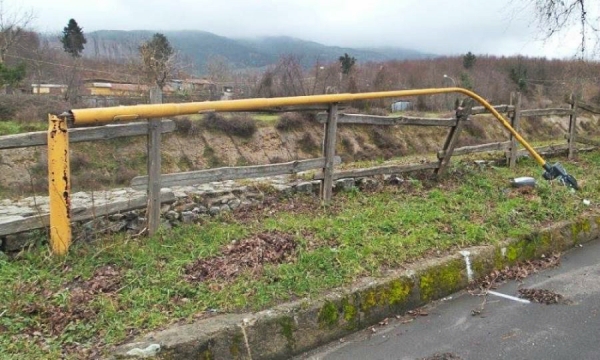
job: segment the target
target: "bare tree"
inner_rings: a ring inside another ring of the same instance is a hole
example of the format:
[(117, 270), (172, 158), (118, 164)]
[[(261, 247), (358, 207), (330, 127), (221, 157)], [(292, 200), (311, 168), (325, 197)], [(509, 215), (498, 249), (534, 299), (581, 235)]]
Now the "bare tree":
[(211, 81), (218, 83), (223, 83), (231, 81), (233, 77), (233, 73), (231, 69), (230, 63), (227, 58), (220, 55), (211, 55), (208, 59), (206, 65), (206, 71)]
[(275, 73), (279, 78), (281, 85), (281, 96), (303, 96), (308, 94), (306, 89), (307, 87), (305, 83), (304, 72), (299, 58), (294, 55), (282, 55), (280, 58), (278, 63), (275, 68)]
[(19, 41), (24, 34), (26, 29), (34, 18), (34, 15), (32, 11), (28, 11), (12, 10), (6, 7), (3, 0), (0, 0), (0, 63), (4, 63), (7, 52), (17, 45)]
[(588, 40), (593, 37), (593, 47), (597, 47), (599, 43), (598, 30), (598, 18), (590, 18), (590, 8), (595, 6), (597, 11), (599, 7), (597, 1), (583, 0), (529, 0), (535, 7), (537, 20), (543, 31), (545, 32), (546, 38), (550, 38), (562, 32), (568, 30), (572, 25), (577, 25), (579, 29), (580, 37), (579, 51), (583, 59), (588, 48)]

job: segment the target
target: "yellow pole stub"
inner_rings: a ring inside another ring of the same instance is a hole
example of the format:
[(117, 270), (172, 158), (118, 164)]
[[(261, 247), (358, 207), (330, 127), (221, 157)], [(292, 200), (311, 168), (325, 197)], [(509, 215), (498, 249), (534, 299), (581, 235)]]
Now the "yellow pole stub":
[(50, 209), (50, 242), (53, 254), (63, 255), (67, 252), (71, 242), (70, 211), (70, 174), (69, 151), (69, 139), (66, 118), (61, 118), (54, 115), (49, 115), (48, 144), (49, 203)]

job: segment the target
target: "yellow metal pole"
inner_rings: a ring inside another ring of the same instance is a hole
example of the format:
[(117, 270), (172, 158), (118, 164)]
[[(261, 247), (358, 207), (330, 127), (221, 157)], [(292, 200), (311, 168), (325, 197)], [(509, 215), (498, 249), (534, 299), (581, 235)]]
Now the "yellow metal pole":
[(53, 254), (62, 255), (66, 254), (71, 242), (70, 211), (70, 174), (69, 151), (69, 141), (66, 118), (53, 115), (49, 115), (48, 144), (49, 201), (50, 211), (50, 241)]
[(74, 125), (98, 125), (111, 122), (195, 114), (200, 112), (213, 111), (253, 111), (272, 107), (338, 103), (359, 100), (426, 95), (449, 93), (461, 93), (474, 99), (491, 112), (512, 135), (529, 151), (532, 156), (542, 167), (547, 163), (511, 126), (509, 122), (501, 115), (484, 99), (475, 93), (463, 88), (451, 87), (453, 88), (439, 88), (348, 94), (335, 94), (293, 97), (247, 99), (237, 100), (184, 103), (178, 104), (162, 104), (126, 106), (72, 110)]

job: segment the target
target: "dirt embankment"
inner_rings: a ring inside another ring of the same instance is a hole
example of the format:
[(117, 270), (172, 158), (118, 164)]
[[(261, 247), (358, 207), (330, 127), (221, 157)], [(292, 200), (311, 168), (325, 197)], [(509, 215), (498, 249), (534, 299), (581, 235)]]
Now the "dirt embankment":
[[(203, 129), (192, 131), (179, 131), (163, 136), (163, 173), (168, 173), (224, 166), (237, 166), (274, 163), (311, 158), (320, 156), (323, 137), (323, 126), (315, 122), (307, 122), (300, 128), (279, 130), (274, 126), (259, 126), (251, 137), (244, 138), (217, 131)], [(73, 191), (119, 186), (126, 186), (133, 177), (145, 173), (146, 159), (145, 137), (139, 137), (99, 142), (71, 144), (71, 161), (73, 180)], [(437, 127), (382, 127), (351, 125), (339, 125), (337, 140), (337, 152), (344, 162), (390, 158), (412, 154), (434, 152), (441, 148), (449, 129)], [(23, 196), (34, 190), (43, 193), (47, 191), (46, 148), (40, 147), (0, 151), (0, 195), (4, 197)], [(508, 140), (507, 131), (491, 116), (475, 116), (462, 133), (459, 146), (471, 145)], [(528, 140), (553, 140), (563, 143), (568, 125), (568, 118), (523, 118), (522, 123), (522, 133)], [(595, 136), (600, 134), (600, 117), (579, 118), (578, 134), (585, 136)]]

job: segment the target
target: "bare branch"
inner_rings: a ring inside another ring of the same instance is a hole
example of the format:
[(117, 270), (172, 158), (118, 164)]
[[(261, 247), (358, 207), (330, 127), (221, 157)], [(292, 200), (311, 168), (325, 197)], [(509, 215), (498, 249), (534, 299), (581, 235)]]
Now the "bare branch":
[(8, 9), (5, 5), (3, 0), (0, 0), (0, 63), (4, 63), (6, 54), (10, 49), (16, 45), (22, 36), (25, 29), (27, 29), (34, 18), (34, 14), (32, 10), (26, 11)]
[(588, 41), (592, 33), (596, 39), (594, 48), (598, 46), (598, 27), (595, 25), (599, 19), (590, 19), (589, 7), (591, 3), (589, 0), (529, 0), (534, 5), (536, 12), (536, 18), (545, 35), (546, 40), (562, 32), (567, 31), (573, 26), (577, 26), (580, 34), (579, 51), (583, 59), (588, 49)]

